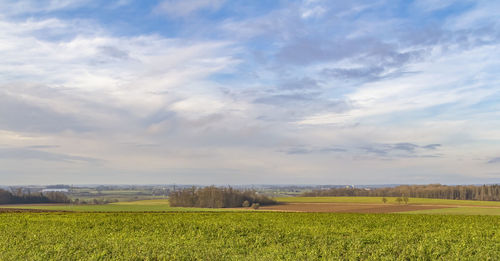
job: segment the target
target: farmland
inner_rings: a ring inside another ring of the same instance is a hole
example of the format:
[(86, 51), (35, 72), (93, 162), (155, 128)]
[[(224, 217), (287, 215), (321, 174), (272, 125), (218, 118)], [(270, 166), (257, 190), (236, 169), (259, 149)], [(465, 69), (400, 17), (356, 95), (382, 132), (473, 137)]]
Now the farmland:
[[(197, 259), (210, 260), (286, 260), (379, 259), (420, 259), (424, 260), (445, 259), (462, 259), (495, 260), (500, 254), (500, 208), (497, 202), (476, 202), (468, 201), (455, 205), (449, 200), (410, 199), (410, 204), (395, 204), (392, 197), (386, 205), (378, 198), (331, 197), (327, 198), (297, 198), (279, 198), (282, 204), (262, 207), (257, 211), (246, 208), (218, 209), (171, 207), (168, 201), (163, 199), (122, 202), (100, 205), (76, 205), (64, 204), (0, 206), (0, 232), (4, 240), (0, 242), (0, 260), (58, 260), (79, 259), (102, 260), (128, 260), (132, 259), (187, 260)], [(341, 212), (337, 213), (303, 213), (299, 212)]]
[[(374, 203), (378, 204), (382, 203), (382, 197), (277, 197), (276, 200), (280, 202), (293, 203)], [(500, 207), (500, 201), (484, 201), (462, 200), (432, 199), (434, 198), (409, 198), (409, 204), (441, 205), (455, 205), (478, 206), (495, 206)], [(396, 203), (396, 197), (385, 197), (388, 199), (388, 203)]]
[(454, 216), (377, 214), (293, 213), (245, 212), (185, 213), (2, 213), (0, 219), (0, 231), (3, 239), (0, 243), (0, 260), (34, 259), (39, 260), (57, 259), (61, 260), (76, 259), (192, 259), (217, 260), (221, 259), (244, 260), (264, 259), (269, 260), (352, 259), (470, 259), (493, 260), (500, 255), (500, 216)]
[(450, 206), (431, 206), (396, 204), (371, 204), (349, 203), (287, 203), (284, 204), (260, 207), (264, 210), (300, 212), (324, 212), (347, 213), (392, 213), (414, 211), (447, 208)]
[[(381, 198), (373, 197), (288, 197), (284, 198), (276, 198), (280, 204), (260, 207), (260, 211), (310, 212), (362, 213), (399, 213), (422, 214), (450, 214), (473, 215), (500, 215), (500, 202), (488, 201), (454, 200), (410, 198), (408, 204), (395, 204), (395, 198), (388, 198), (388, 203), (382, 203)], [(232, 211), (247, 211), (252, 210), (247, 208), (220, 208), (171, 207), (168, 200), (164, 199), (155, 199), (113, 203), (101, 205), (45, 204), (0, 205), (0, 208), (18, 208), (36, 210), (66, 211), (83, 212), (209, 212)]]
[(408, 204), (400, 204), (396, 203), (396, 198), (391, 197), (387, 197), (387, 203), (383, 203), (381, 197), (285, 197), (287, 198), (276, 198), (283, 205), (264, 207), (264, 209), (271, 210), (303, 212), (327, 212), (350, 213), (399, 213), (420, 214), (481, 215), (500, 215), (500, 202), (494, 201), (451, 200), (442, 199), (410, 198)]
[(446, 215), (500, 215), (500, 207), (495, 207), (497, 208), (491, 207), (457, 207), (453, 208), (445, 208), (431, 209), (411, 211), (402, 213), (415, 214), (423, 214)]
[(168, 200), (140, 200), (142, 201), (122, 202), (99, 205), (82, 205), (60, 204), (40, 204), (18, 205), (0, 205), (0, 208), (18, 208), (34, 210), (70, 211), (79, 212), (172, 212), (203, 211), (227, 211), (229, 210), (219, 209), (195, 208), (172, 207), (169, 205)]

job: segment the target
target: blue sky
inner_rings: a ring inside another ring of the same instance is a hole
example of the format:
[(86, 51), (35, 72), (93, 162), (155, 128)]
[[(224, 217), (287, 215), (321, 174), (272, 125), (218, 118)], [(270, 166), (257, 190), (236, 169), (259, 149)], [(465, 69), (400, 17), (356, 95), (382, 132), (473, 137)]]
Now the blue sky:
[(175, 0), (141, 1), (0, 0), (0, 184), (172, 183), (197, 184), (337, 184), (438, 183), (451, 184), (500, 182), (500, 4), (495, 1), (328, 1), (324, 0), (278, 1)]

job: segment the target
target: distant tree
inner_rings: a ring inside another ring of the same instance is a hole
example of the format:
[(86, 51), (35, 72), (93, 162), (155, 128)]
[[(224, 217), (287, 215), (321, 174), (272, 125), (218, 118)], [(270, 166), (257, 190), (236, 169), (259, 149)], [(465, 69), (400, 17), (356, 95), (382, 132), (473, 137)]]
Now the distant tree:
[(401, 197), (397, 197), (396, 200), (397, 203), (400, 204), (402, 203), (403, 199)]
[(384, 204), (388, 202), (386, 201), (388, 201), (386, 197), (384, 197), (383, 196), (382, 201)]
[(260, 208), (260, 204), (258, 203), (253, 203), (251, 207), (256, 210)]
[(12, 194), (9, 192), (5, 190), (0, 189), (0, 204), (7, 204), (11, 202), (11, 200)]
[(475, 200), (500, 201), (500, 184), (484, 185), (479, 186), (475, 185), (462, 185), (450, 186), (438, 184), (430, 184), (426, 185), (402, 185), (394, 187), (376, 188), (371, 189), (355, 188), (350, 186), (341, 188), (318, 189), (302, 193), (302, 196), (307, 196), (311, 197), (318, 196), (361, 196), (384, 197), (399, 197), (403, 195), (415, 198), (429, 198), (452, 199), (456, 200), (460, 199), (467, 200)]
[(39, 203), (69, 203), (70, 201), (66, 194), (59, 192), (35, 193), (31, 193), (29, 190), (28, 193), (23, 193), (22, 188), (15, 189), (10, 189), (14, 192), (5, 191), (0, 189), (0, 204), (16, 204)]
[(246, 200), (242, 203), (242, 207), (249, 207), (250, 206), (250, 202), (247, 200)]
[(50, 202), (57, 203), (69, 203), (70, 201), (70, 199), (64, 193), (60, 192), (47, 192), (42, 195), (49, 199)]
[(402, 200), (403, 200), (405, 204), (408, 204), (409, 198), (407, 196), (403, 196)]
[(274, 200), (264, 195), (259, 194), (252, 190), (236, 190), (231, 188), (210, 186), (208, 187), (199, 188), (193, 187), (175, 191), (169, 194), (169, 202), (171, 206), (178, 207), (191, 207), (214, 208), (221, 208), (251, 206), (256, 203), (260, 205), (268, 205), (277, 204)]

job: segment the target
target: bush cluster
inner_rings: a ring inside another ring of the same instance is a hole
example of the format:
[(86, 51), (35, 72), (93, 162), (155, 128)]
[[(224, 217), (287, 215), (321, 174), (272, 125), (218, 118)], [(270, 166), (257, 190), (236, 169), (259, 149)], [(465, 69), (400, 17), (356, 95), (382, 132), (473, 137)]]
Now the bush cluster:
[(498, 184), (476, 186), (478, 185), (461, 185), (451, 186), (436, 184), (432, 184), (428, 185), (403, 185), (394, 187), (378, 188), (367, 189), (365, 188), (354, 188), (350, 187), (344, 188), (334, 188), (323, 190), (314, 190), (310, 192), (303, 193), (302, 196), (307, 196), (311, 197), (320, 196), (363, 196), (386, 197), (398, 197), (405, 196), (415, 198), (432, 198), (443, 199), (466, 200), (500, 201), (500, 185)]
[(64, 193), (60, 192), (33, 193), (24, 193), (20, 190), (14, 193), (4, 190), (0, 189), (0, 204), (18, 204), (41, 203), (69, 203), (70, 199)]
[(276, 204), (276, 201), (264, 195), (259, 194), (255, 191), (251, 190), (237, 190), (230, 187), (223, 187), (221, 188), (213, 186), (198, 188), (194, 187), (172, 192), (169, 196), (170, 206), (183, 207), (221, 208), (242, 207), (268, 205)]

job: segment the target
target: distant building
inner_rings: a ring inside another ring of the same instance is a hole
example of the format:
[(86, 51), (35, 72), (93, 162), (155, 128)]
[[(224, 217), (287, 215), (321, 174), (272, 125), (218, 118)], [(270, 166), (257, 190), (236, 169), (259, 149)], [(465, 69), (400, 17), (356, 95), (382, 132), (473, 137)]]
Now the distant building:
[(43, 188), (42, 193), (47, 192), (60, 192), (67, 193), (70, 191), (67, 189), (50, 188), (51, 189), (44, 189)]

